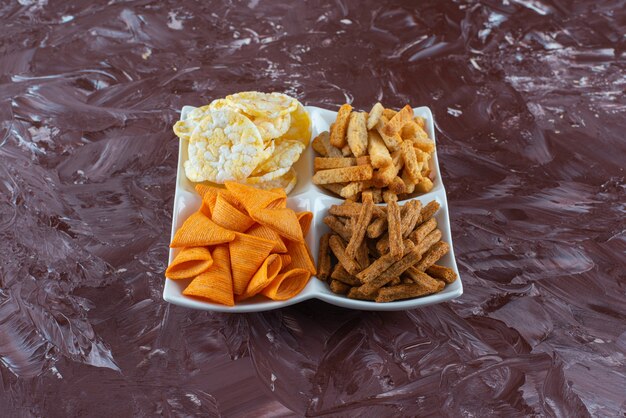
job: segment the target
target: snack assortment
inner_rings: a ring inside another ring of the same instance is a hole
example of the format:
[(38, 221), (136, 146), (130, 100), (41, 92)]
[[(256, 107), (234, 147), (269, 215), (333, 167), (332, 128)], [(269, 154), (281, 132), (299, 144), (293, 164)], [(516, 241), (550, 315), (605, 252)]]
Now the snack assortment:
[(315, 157), (313, 183), (318, 185), (343, 198), (360, 201), (363, 191), (371, 191), (374, 203), (382, 203), (384, 192), (389, 191), (403, 199), (416, 193), (426, 193), (434, 187), (430, 176), (429, 161), (435, 149), (435, 144), (425, 131), (425, 120), (420, 117), (415, 117), (412, 108), (408, 105), (398, 111), (384, 108), (380, 103), (376, 103), (369, 113), (353, 111), (352, 106), (345, 104), (340, 107), (336, 118), (329, 131), (323, 132), (313, 140), (312, 146), (319, 156)]
[(230, 306), (259, 294), (274, 300), (286, 300), (298, 294), (307, 284), (311, 276), (316, 274), (314, 262), (305, 240), (312, 218), (312, 212), (296, 212), (286, 207), (286, 192), (282, 189), (261, 190), (235, 182), (225, 181), (225, 189), (198, 184), (196, 190), (202, 198), (202, 204), (199, 210), (191, 215), (176, 232), (169, 247), (181, 249), (166, 270), (165, 276), (173, 280), (192, 279), (183, 292), (184, 295), (197, 297), (212, 302)]
[[(174, 302), (187, 306), (189, 298), (194, 298), (222, 305), (211, 309), (239, 312), (254, 311), (251, 304), (238, 304), (249, 299), (285, 301), (299, 295), (298, 300), (304, 300), (312, 294), (331, 303), (354, 308), (377, 305), (382, 310), (393, 309), (393, 305), (379, 305), (375, 303), (417, 298), (445, 290), (448, 299), (463, 293), (455, 270), (436, 263), (450, 250), (448, 230), (438, 228), (437, 220), (448, 215), (434, 217), (446, 196), (435, 190), (435, 199), (423, 207), (419, 200), (407, 200), (403, 206), (398, 201), (433, 189), (430, 161), (436, 146), (425, 130), (425, 119), (416, 116), (409, 105), (398, 111), (386, 109), (378, 102), (368, 113), (355, 111), (346, 103), (335, 115), (327, 110), (310, 108), (311, 114), (295, 99), (280, 93), (243, 92), (217, 99), (205, 106), (185, 109), (173, 129), (187, 150), (181, 149), (179, 164), (201, 198), (200, 208), (186, 219), (172, 236), (169, 266), (164, 274), (169, 278), (164, 294), (176, 288)], [(313, 212), (297, 212), (287, 207), (287, 195), (297, 182), (293, 165), (307, 148), (312, 129), (311, 118), (317, 121), (335, 121), (311, 143), (318, 155), (314, 158), (312, 182), (345, 199), (343, 203), (326, 209), (318, 206), (316, 198), (322, 195), (316, 188), (306, 188), (291, 199), (300, 207), (314, 208), (331, 231), (319, 239), (317, 267), (305, 240), (313, 219)], [(301, 294), (312, 276), (317, 276), (324, 284), (316, 281)]]
[(439, 202), (433, 201), (422, 207), (420, 200), (410, 200), (400, 207), (396, 193), (389, 191), (382, 192), (387, 206), (375, 206), (372, 190), (362, 191), (362, 203), (347, 200), (340, 205), (331, 206), (323, 222), (333, 231), (323, 235), (320, 240), (317, 277), (321, 280), (327, 282), (334, 293), (345, 294), (350, 298), (383, 302), (419, 297), (439, 292), (447, 285), (455, 281), (457, 277), (452, 269), (434, 264), (449, 251), (449, 245), (441, 240), (442, 234), (433, 215), (439, 210)]
[(194, 183), (207, 182), (221, 184), (230, 181), (248, 184), (260, 189), (283, 188), (287, 194), (296, 186), (297, 178), (293, 165), (297, 161), (308, 144), (311, 134), (311, 121), (304, 107), (296, 99), (281, 93), (242, 92), (214, 100), (208, 105), (195, 108), (186, 114), (184, 118), (174, 125), (174, 132), (180, 139), (188, 142), (188, 158), (184, 163), (186, 177)]

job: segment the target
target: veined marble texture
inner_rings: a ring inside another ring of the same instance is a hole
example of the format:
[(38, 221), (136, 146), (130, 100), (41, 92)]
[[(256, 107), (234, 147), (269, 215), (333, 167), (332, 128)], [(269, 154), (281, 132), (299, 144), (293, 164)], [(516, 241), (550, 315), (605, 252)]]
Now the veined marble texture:
[[(505, 0), (498, 1), (280, 2), (252, 0), (245, 2), (116, 1), (56, 2), (49, 0), (10, 0), (0, 4), (0, 416), (15, 417), (124, 416), (182, 416), (269, 417), (292, 416), (609, 417), (626, 415), (626, 206), (625, 173), (626, 6), (623, 1)], [(454, 245), (466, 293), (453, 302), (411, 311), (391, 313), (348, 311), (315, 300), (267, 313), (232, 315), (185, 310), (162, 301), (174, 192), (178, 143), (171, 129), (182, 105), (199, 105), (227, 94), (244, 90), (283, 91), (307, 104), (334, 109), (346, 101), (366, 111), (378, 100), (391, 107), (429, 105), (437, 121), (438, 153), (449, 200)]]

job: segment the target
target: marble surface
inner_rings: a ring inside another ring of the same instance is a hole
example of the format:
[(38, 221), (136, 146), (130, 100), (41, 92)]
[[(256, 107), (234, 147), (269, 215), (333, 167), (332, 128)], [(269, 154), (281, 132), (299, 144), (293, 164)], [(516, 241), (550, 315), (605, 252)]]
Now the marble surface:
[[(10, 0), (0, 4), (0, 405), (4, 416), (222, 416), (226, 417), (335, 416), (624, 416), (626, 412), (626, 267), (625, 213), (626, 15), (623, 1), (514, 0), (397, 2), (249, 2), (99, 1), (81, 5), (43, 0)], [(348, 311), (315, 301), (263, 314), (227, 315), (187, 310), (162, 302), (178, 144), (170, 128), (182, 104), (196, 105), (239, 90), (285, 91), (310, 105), (333, 108), (347, 101), (365, 110), (378, 100), (389, 106), (430, 105), (437, 121), (439, 157), (448, 194), (454, 241), (466, 294), (453, 302), (408, 312), (380, 313)]]

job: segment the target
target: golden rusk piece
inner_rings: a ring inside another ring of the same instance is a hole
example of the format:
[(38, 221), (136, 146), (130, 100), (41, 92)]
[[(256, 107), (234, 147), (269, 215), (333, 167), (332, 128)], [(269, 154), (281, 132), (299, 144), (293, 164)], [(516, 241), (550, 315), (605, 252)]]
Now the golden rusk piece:
[(320, 185), (322, 184), (337, 183), (370, 180), (373, 174), (373, 169), (371, 165), (362, 165), (358, 166), (324, 170), (322, 170), (315, 173), (312, 179), (313, 183)]
[(333, 270), (330, 277), (335, 280), (345, 283), (351, 286), (360, 286), (361, 284), (359, 280), (354, 276), (349, 274), (346, 270), (341, 264), (337, 264)]
[(363, 155), (365, 156), (357, 157), (356, 158), (356, 165), (371, 165), (371, 160), (369, 156), (367, 155)]
[(374, 189), (373, 191), (372, 189), (373, 200), (375, 204), (377, 203), (381, 203), (382, 201), (382, 193), (381, 189)]
[(454, 282), (457, 278), (457, 274), (450, 268), (434, 264), (426, 269), (426, 273), (436, 279), (443, 281), (447, 284)]
[(420, 218), (418, 222), (418, 224), (420, 224), (426, 221), (432, 217), (437, 212), (440, 207), (440, 205), (437, 201), (433, 200), (423, 207), (420, 213)]
[(346, 185), (343, 183), (330, 183), (332, 184), (328, 184), (320, 185), (320, 186), (329, 191), (337, 195), (340, 195), (342, 188)]
[(400, 285), (381, 288), (378, 292), (375, 301), (381, 303), (404, 299), (419, 297), (434, 293), (434, 291), (429, 290), (418, 284), (400, 284)]
[(356, 158), (332, 157), (315, 157), (314, 162), (314, 171), (324, 170), (328, 169), (343, 168), (357, 165), (356, 164)]
[(343, 148), (346, 144), (346, 132), (348, 125), (350, 115), (352, 110), (352, 106), (348, 104), (345, 104), (340, 107), (335, 121), (330, 133), (330, 144), (335, 147), (339, 149)]
[(336, 235), (332, 235), (329, 241), (330, 247), (338, 261), (351, 275), (356, 275), (360, 269), (356, 262), (345, 254), (345, 246), (340, 237)]
[(368, 132), (368, 151), (373, 167), (378, 168), (382, 168), (387, 166), (392, 163), (391, 156), (388, 149), (380, 135), (377, 131), (373, 130)]
[(413, 200), (406, 203), (403, 207), (404, 210), (402, 214), (401, 225), (401, 230), (403, 238), (408, 238), (411, 233), (415, 228), (419, 219), (422, 205), (419, 200)]
[(389, 108), (385, 108), (383, 111), (383, 116), (388, 119), (388, 120), (392, 118), (397, 114), (397, 110), (396, 110)]
[(410, 279), (412, 283), (417, 283), (423, 285), (425, 288), (430, 289), (436, 292), (441, 290), (445, 287), (445, 283), (432, 277), (426, 273), (419, 270), (414, 267), (411, 267), (404, 272), (405, 277)]
[(359, 292), (364, 295), (369, 296), (374, 295), (380, 288), (389, 284), (397, 280), (399, 281), (399, 277), (390, 276), (383, 273), (369, 282), (358, 287)]
[(391, 286), (400, 284), (402, 283), (402, 279), (398, 277), (395, 278), (393, 278), (388, 284), (387, 282), (387, 286)]
[(318, 268), (317, 277), (325, 282), (327, 280), (330, 274), (331, 266), (331, 261), (329, 245), (330, 233), (327, 233), (322, 235), (320, 239), (320, 243), (318, 257)]
[(363, 201), (360, 212), (352, 232), (353, 232), (346, 249), (346, 255), (352, 259), (356, 258), (357, 251), (363, 240), (368, 226), (370, 223), (372, 217), (374, 204), (370, 193), (365, 193), (363, 197)]
[(402, 172), (401, 177), (404, 183), (405, 187), (405, 193), (410, 194), (414, 192), (416, 183), (412, 179), (408, 174), (407, 170), (402, 170)]
[(345, 157), (353, 157), (352, 150), (351, 150), (349, 145), (347, 143), (345, 146), (341, 148), (341, 154)]
[(390, 255), (396, 259), (402, 257), (403, 250), (402, 233), (401, 229), (400, 208), (396, 201), (392, 201), (388, 203), (387, 219), (389, 239), (389, 247)]
[(330, 215), (323, 218), (323, 221), (326, 225), (343, 239), (347, 241), (349, 240), (352, 233), (351, 229), (348, 227), (335, 216)]
[(437, 225), (437, 222), (435, 218), (431, 218), (424, 222), (409, 235), (410, 239), (416, 244), (418, 244), (423, 241), (426, 236), (436, 229)]
[(384, 126), (388, 123), (388, 119), (383, 115), (382, 115), (379, 120), (376, 126), (376, 129), (380, 135), (383, 141), (390, 151), (394, 151), (398, 150), (402, 140), (399, 133), (390, 136), (384, 133), (383, 130)]
[(326, 131), (324, 131), (314, 138), (311, 144), (311, 145), (315, 152), (316, 152), (324, 157), (328, 156), (327, 155), (327, 151), (325, 146), (324, 145), (322, 138), (325, 134), (327, 136), (330, 134)]
[(392, 164), (386, 166), (380, 169), (374, 173), (373, 179), (373, 183), (376, 187), (381, 188), (386, 187), (398, 174), (402, 168), (404, 163), (401, 153), (397, 151), (392, 154)]
[(364, 113), (360, 112), (354, 112), (350, 115), (347, 133), (347, 141), (351, 150), (355, 157), (360, 157), (365, 155), (367, 151), (368, 141), (368, 135), (366, 123), (366, 117)]
[(408, 123), (413, 121), (413, 117), (414, 117), (412, 108), (408, 104), (398, 112), (384, 125), (383, 129), (383, 133), (388, 136), (391, 136), (399, 134), (402, 127)]
[(404, 163), (404, 171), (407, 172), (414, 183), (418, 183), (422, 179), (421, 172), (421, 168), (418, 164), (416, 154), (412, 144), (405, 140), (400, 146), (401, 151)]
[(341, 151), (331, 145), (330, 140), (330, 134), (326, 131), (321, 133), (315, 138), (318, 139), (319, 137), (319, 142), (325, 151), (325, 153), (319, 153), (322, 155), (329, 157), (342, 157)]
[(341, 196), (347, 199), (355, 196), (370, 186), (369, 181), (358, 181), (356, 182), (352, 182), (343, 187), (340, 192), (340, 196)]
[(416, 269), (423, 271), (430, 267), (444, 255), (449, 251), (449, 246), (446, 242), (438, 241), (425, 253), (424, 253), (419, 262), (416, 266)]
[(433, 186), (434, 186), (431, 180), (427, 177), (422, 177), (422, 178), (418, 184), (416, 185), (415, 190), (416, 190), (421, 193), (426, 193), (432, 190)]
[[(361, 208), (362, 204), (357, 202), (346, 201), (339, 205), (332, 205), (329, 209), (329, 214), (337, 216), (346, 217), (355, 217), (359, 215)], [(386, 207), (374, 206), (373, 209), (373, 214), (378, 217), (386, 218)], [(372, 196), (375, 194), (372, 192)]]
[(389, 183), (388, 187), (389, 191), (390, 191), (396, 194), (401, 194), (405, 193), (405, 185), (401, 178), (397, 176)]
[(367, 128), (368, 130), (372, 130), (376, 125), (381, 115), (383, 114), (384, 108), (381, 103), (377, 102), (372, 108), (369, 113), (367, 121)]
[(351, 288), (351, 286), (347, 284), (341, 282), (337, 280), (332, 280), (330, 283), (330, 288), (333, 293), (340, 294), (346, 294)]

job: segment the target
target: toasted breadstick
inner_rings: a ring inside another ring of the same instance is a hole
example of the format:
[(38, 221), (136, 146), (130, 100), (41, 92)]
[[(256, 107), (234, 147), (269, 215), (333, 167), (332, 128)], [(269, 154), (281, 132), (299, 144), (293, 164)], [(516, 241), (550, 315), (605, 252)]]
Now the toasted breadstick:
[(386, 135), (383, 131), (384, 126), (388, 123), (388, 120), (383, 114), (379, 119), (375, 129), (380, 135), (383, 141), (387, 147), (390, 151), (394, 151), (398, 150), (402, 140), (399, 134), (391, 135), (393, 136)]
[(351, 286), (360, 286), (361, 284), (359, 280), (354, 276), (348, 273), (342, 264), (337, 264), (333, 270), (331, 275), (331, 279), (337, 280), (347, 284)]
[(437, 201), (433, 200), (423, 207), (420, 213), (420, 218), (418, 222), (418, 225), (428, 220), (437, 212), (440, 207), (440, 205)]
[(314, 138), (311, 145), (315, 152), (316, 152), (324, 157), (327, 156), (327, 152), (326, 148), (322, 139), (323, 136), (326, 136), (328, 140), (329, 133), (326, 131), (324, 131)]
[(323, 221), (331, 230), (337, 234), (343, 239), (347, 241), (349, 240), (352, 233), (351, 229), (344, 224), (335, 216), (331, 215), (324, 217)]
[(425, 253), (424, 253), (416, 267), (419, 271), (424, 271), (430, 267), (449, 251), (449, 246), (446, 242), (438, 241)]
[(442, 235), (441, 231), (439, 229), (435, 229), (430, 233), (420, 242), (416, 244), (418, 253), (423, 255), (425, 253), (437, 242), (441, 239)]
[(314, 184), (323, 184), (369, 180), (372, 178), (373, 173), (373, 169), (371, 165), (361, 165), (359, 166), (349, 167), (325, 170), (321, 170), (314, 174), (312, 180)]
[(330, 288), (333, 293), (340, 294), (346, 294), (351, 288), (351, 286), (340, 281), (336, 280), (332, 280), (330, 283)]
[(315, 157), (314, 162), (314, 171), (324, 170), (328, 169), (343, 168), (357, 165), (356, 164), (356, 158), (332, 157)]
[(368, 226), (367, 233), (368, 238), (372, 238), (372, 239), (380, 237), (387, 229), (387, 218), (377, 218)]
[(365, 240), (363, 240), (357, 251), (356, 256), (356, 260), (359, 265), (361, 268), (361, 270), (367, 268), (370, 264), (369, 251)]
[(341, 154), (345, 157), (354, 157), (354, 156), (350, 147), (347, 143), (342, 149), (341, 147)]
[(383, 114), (384, 108), (381, 103), (377, 102), (372, 108), (369, 113), (367, 121), (367, 129), (370, 130), (374, 128), (378, 122), (379, 118)]
[(330, 183), (332, 184), (319, 185), (323, 188), (327, 190), (336, 195), (340, 195), (340, 193), (343, 187), (345, 187), (345, 183)]
[(399, 284), (401, 285), (392, 286), (380, 289), (374, 301), (381, 303), (404, 299), (413, 298), (430, 294), (435, 292), (425, 288), (421, 284)]
[(398, 112), (384, 125), (383, 129), (383, 133), (389, 136), (398, 135), (405, 124), (412, 122), (414, 117), (412, 108), (408, 104)]
[(369, 131), (368, 142), (368, 152), (371, 159), (371, 163), (374, 168), (382, 168), (387, 166), (392, 163), (392, 159), (388, 149), (378, 132), (374, 130)]
[(352, 110), (352, 106), (348, 104), (344, 104), (339, 108), (336, 119), (330, 133), (330, 144), (335, 147), (339, 149), (343, 148), (346, 144), (346, 133), (348, 125), (350, 115)]
[(415, 227), (420, 218), (421, 206), (421, 202), (418, 200), (413, 200), (406, 203), (403, 207), (404, 211), (402, 215), (401, 224), (401, 230), (403, 238), (407, 239)]
[(453, 282), (457, 279), (457, 274), (450, 268), (434, 264), (428, 268), (425, 272), (434, 278), (444, 281), (447, 285)]
[[(377, 259), (373, 262), (366, 268), (357, 274), (355, 275), (362, 283), (366, 283), (381, 275), (381, 273), (388, 269), (393, 264), (398, 261), (393, 257), (389, 254), (384, 254)], [(416, 248), (413, 243), (407, 240), (403, 243), (403, 247), (407, 252), (413, 250)]]
[(347, 293), (348, 298), (366, 300), (374, 301), (376, 297), (376, 295), (365, 295), (360, 292), (357, 287), (353, 287), (353, 288), (349, 290), (348, 295)]
[(417, 269), (413, 266), (404, 272), (404, 277), (409, 279), (413, 283), (419, 283), (426, 287), (434, 291), (438, 291), (444, 288), (445, 284), (443, 281), (436, 279), (425, 273)]
[[(346, 217), (357, 217), (360, 212), (362, 204), (355, 202), (346, 201), (340, 205), (332, 205), (329, 209), (329, 214), (337, 216)], [(373, 206), (373, 214), (378, 217), (386, 218), (387, 214), (386, 207), (377, 206)]]
[(360, 270), (358, 264), (351, 258), (346, 255), (345, 250), (345, 246), (341, 239), (338, 235), (331, 235), (329, 242), (330, 247), (340, 264), (352, 275), (356, 275)]
[(352, 152), (355, 157), (360, 157), (365, 155), (367, 151), (368, 139), (368, 135), (366, 123), (366, 117), (364, 113), (360, 112), (352, 112), (350, 116), (347, 131), (347, 142)]
[(364, 193), (363, 202), (356, 224), (353, 229), (351, 238), (346, 248), (346, 255), (352, 259), (356, 258), (357, 250), (361, 245), (366, 233), (367, 228), (370, 223), (372, 217), (374, 204), (372, 200), (371, 193)]
[(397, 285), (402, 283), (402, 282), (401, 278), (397, 277), (395, 278), (394, 278), (385, 286), (392, 286)]
[(408, 173), (409, 177), (413, 180), (414, 183), (418, 183), (422, 179), (421, 172), (421, 168), (418, 164), (416, 154), (412, 144), (405, 140), (400, 146), (404, 163), (404, 171)]
[(392, 201), (388, 203), (387, 223), (388, 223), (389, 244), (390, 254), (396, 259), (402, 257), (403, 248), (402, 237), (400, 213), (400, 208), (397, 202)]
[(366, 156), (357, 157), (356, 160), (356, 165), (371, 165), (371, 160), (369, 155), (364, 155)]
[(326, 281), (330, 274), (331, 264), (331, 260), (329, 246), (329, 239), (331, 234), (327, 233), (322, 235), (320, 242), (318, 257), (318, 266), (317, 277), (321, 280)]
[(385, 285), (398, 277), (408, 269), (420, 261), (421, 256), (417, 252), (415, 247), (409, 247), (404, 253), (401, 259), (392, 264), (389, 268), (384, 271), (378, 276), (363, 284), (359, 289), (363, 294), (370, 295), (376, 291), (379, 288)]

